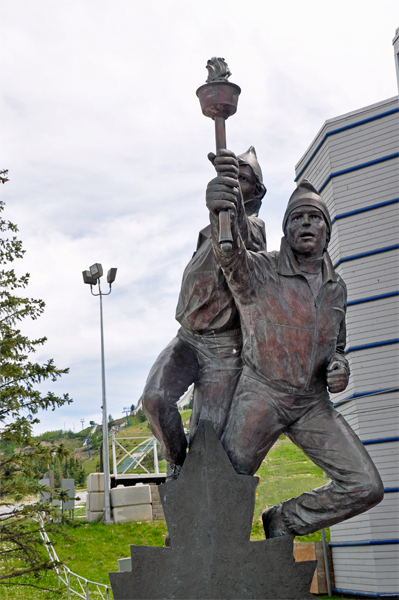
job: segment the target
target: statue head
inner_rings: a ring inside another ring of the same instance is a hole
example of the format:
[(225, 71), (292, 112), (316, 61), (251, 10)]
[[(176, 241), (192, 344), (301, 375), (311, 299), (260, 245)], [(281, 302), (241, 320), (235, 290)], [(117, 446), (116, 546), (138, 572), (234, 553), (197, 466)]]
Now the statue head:
[(331, 233), (331, 220), (327, 206), (312, 184), (308, 181), (304, 179), (290, 197), (283, 221), (283, 228), (286, 238), (294, 253), (312, 257), (317, 257), (322, 256), (323, 252), (327, 249)]
[(267, 190), (263, 183), (263, 178), (261, 169), (257, 159), (255, 148), (252, 146), (244, 153), (237, 156), (239, 164), (239, 176), (240, 186), (242, 191), (246, 213), (249, 215), (258, 214), (263, 198)]

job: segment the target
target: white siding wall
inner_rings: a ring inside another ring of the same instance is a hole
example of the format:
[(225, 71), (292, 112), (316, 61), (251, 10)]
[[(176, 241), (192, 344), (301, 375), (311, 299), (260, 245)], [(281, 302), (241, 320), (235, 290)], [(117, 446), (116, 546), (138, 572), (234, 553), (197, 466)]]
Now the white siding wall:
[[(347, 356), (351, 369), (350, 384), (344, 392), (331, 396), (334, 403), (344, 402), (337, 408), (362, 440), (381, 440), (398, 436), (398, 344), (378, 345), (398, 338), (398, 296), (349, 305), (347, 315)], [(398, 153), (398, 131), (399, 121), (397, 113), (331, 135), (326, 139), (300, 177), (308, 179), (319, 189), (332, 174)], [(398, 591), (398, 545), (389, 543), (382, 545), (349, 546), (333, 547), (333, 554), (336, 588), (373, 594), (394, 593)], [(330, 178), (321, 193), (332, 217), (397, 199), (399, 195), (399, 163), (397, 157)], [(338, 219), (334, 222), (329, 248), (333, 264), (347, 257), (353, 257), (398, 244), (398, 203)], [(347, 285), (349, 302), (399, 291), (399, 267), (398, 250), (392, 250), (341, 262), (336, 269)], [(331, 528), (332, 543), (377, 542), (398, 539), (398, 491), (386, 493), (381, 504), (366, 512)], [(394, 98), (326, 122), (296, 167), (296, 172), (300, 173), (326, 133), (398, 108), (398, 98)], [(379, 471), (385, 488), (398, 489), (398, 441), (385, 441), (365, 446)], [(377, 347), (349, 350), (375, 343)]]
[(398, 552), (399, 546), (387, 546), (334, 547), (333, 546), (332, 551), (334, 568), (335, 582), (336, 589), (356, 590), (371, 593), (369, 594), (397, 593), (398, 587), (399, 559)]

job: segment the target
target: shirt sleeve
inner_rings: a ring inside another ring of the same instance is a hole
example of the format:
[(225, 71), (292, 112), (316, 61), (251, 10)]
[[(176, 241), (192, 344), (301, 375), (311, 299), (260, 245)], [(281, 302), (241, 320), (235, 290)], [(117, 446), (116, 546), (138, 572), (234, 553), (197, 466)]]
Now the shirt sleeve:
[(222, 269), (229, 287), (236, 299), (243, 303), (249, 302), (253, 294), (254, 290), (258, 288), (261, 278), (260, 276), (262, 271), (257, 264), (261, 255), (246, 249), (241, 232), (238, 228), (237, 219), (237, 214), (232, 214), (231, 223), (231, 228), (233, 240), (231, 251), (222, 250), (218, 241), (219, 235), (219, 223), (218, 216), (210, 212), (213, 249), (216, 258)]
[(336, 350), (333, 359), (341, 363), (341, 364), (347, 371), (349, 376), (350, 370), (349, 363), (345, 356), (346, 338), (346, 319), (347, 297), (347, 291), (345, 283), (340, 278), (340, 282), (343, 287), (344, 291), (344, 309), (345, 313), (342, 320), (337, 340)]

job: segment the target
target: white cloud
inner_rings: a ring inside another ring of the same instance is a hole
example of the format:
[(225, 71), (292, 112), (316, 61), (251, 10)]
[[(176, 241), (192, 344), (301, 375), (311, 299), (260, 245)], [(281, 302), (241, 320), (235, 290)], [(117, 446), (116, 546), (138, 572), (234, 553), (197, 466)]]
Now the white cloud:
[(47, 304), (46, 315), (26, 328), (35, 335), (47, 334), (49, 340), (38, 358), (53, 356), (57, 365), (72, 369), (53, 389), (70, 392), (76, 401), (69, 407), (42, 416), (41, 429), (78, 426), (80, 417), (100, 419), (101, 390), (100, 383), (98, 299), (92, 298), (80, 272), (98, 260), (106, 268), (119, 267), (112, 295), (104, 300), (108, 402), (113, 417), (139, 398), (151, 363), (177, 330), (174, 314), (182, 272), (194, 249), (198, 232), (208, 221), (203, 192), (214, 171), (205, 156), (213, 147), (213, 123), (202, 116), (195, 91), (206, 79), (205, 61), (213, 55), (225, 56), (233, 73), (231, 79), (243, 88), (237, 113), (227, 123), (228, 145), (240, 154), (253, 144), (257, 150), (268, 191), (261, 214), (267, 223), (269, 249), (278, 249), (284, 206), (293, 188), (294, 166), (326, 119), (397, 94), (391, 43), (395, 27), (396, 1), (384, 0), (379, 11), (369, 10), (361, 0), (335, 2), (334, 9), (314, 0), (285, 2), (221, 0), (190, 3), (180, 0), (117, 0), (59, 0), (6, 0), (2, 5), (0, 29), (3, 80), (1, 102), (3, 149), (1, 168), (9, 168), (11, 182), (1, 188), (9, 217), (19, 224), (27, 255), (19, 269), (31, 271), (30, 295), (43, 298)]

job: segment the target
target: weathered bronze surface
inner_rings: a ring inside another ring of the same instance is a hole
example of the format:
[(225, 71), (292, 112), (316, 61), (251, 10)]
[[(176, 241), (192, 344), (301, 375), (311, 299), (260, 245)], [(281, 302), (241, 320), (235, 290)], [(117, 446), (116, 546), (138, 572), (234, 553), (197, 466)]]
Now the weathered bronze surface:
[[(227, 80), (231, 73), (225, 60), (221, 58), (214, 57), (207, 62), (208, 77), (207, 82), (196, 91), (200, 101), (202, 111), (205, 116), (212, 118), (215, 122), (215, 128), (216, 150), (227, 148), (226, 139), (225, 120), (236, 112), (238, 100), (241, 89)], [(227, 210), (219, 212), (219, 243), (227, 250), (231, 250), (232, 245), (232, 241), (230, 217), (230, 212)]]
[[(241, 354), (242, 338), (238, 313), (231, 293), (212, 249), (211, 230), (209, 225), (200, 232), (196, 251), (184, 272), (176, 314), (176, 318), (181, 327), (177, 335), (159, 356), (150, 372), (143, 395), (143, 406), (149, 418), (153, 432), (161, 444), (161, 450), (171, 467), (173, 475), (177, 476), (186, 456), (187, 441), (176, 403), (191, 384), (195, 383), (193, 410), (190, 423), (190, 437), (194, 434), (200, 418), (211, 420), (218, 436), (222, 435), (232, 399), (242, 368)], [(254, 148), (250, 147), (247, 152), (238, 157), (238, 163), (231, 151), (221, 151), (221, 156), (210, 155), (210, 159), (220, 171), (231, 175), (242, 191), (237, 204), (238, 223), (247, 247), (255, 252), (266, 248), (264, 224), (257, 216), (266, 190)]]
[(316, 561), (296, 563), (293, 556), (293, 536), (286, 535), (277, 539), (251, 542), (250, 535), (258, 478), (236, 474), (209, 421), (202, 421), (192, 442), (189, 453), (178, 480), (158, 486), (170, 535), (170, 547), (163, 548), (136, 546), (131, 546), (132, 572), (110, 573), (110, 579), (115, 600), (162, 599), (198, 600), (291, 599), (304, 600), (314, 598), (309, 592)]
[[(377, 504), (384, 494), (381, 479), (363, 445), (343, 418), (333, 408), (329, 394), (343, 391), (348, 384), (349, 366), (345, 356), (346, 285), (333, 268), (327, 249), (331, 233), (331, 221), (326, 204), (311, 183), (303, 181), (291, 195), (283, 221), (284, 234), (280, 252), (266, 252), (264, 226), (257, 215), (265, 190), (259, 165), (253, 147), (238, 157), (224, 147), (223, 131), (216, 126), (218, 153), (209, 155), (218, 175), (208, 184), (206, 195), (211, 225), (200, 232), (197, 249), (184, 274), (176, 315), (181, 327), (176, 337), (160, 355), (150, 373), (145, 389), (143, 403), (153, 431), (172, 470), (171, 476), (177, 478), (186, 457), (186, 439), (176, 402), (191, 383), (195, 382), (194, 403), (190, 426), (190, 437), (194, 435), (201, 418), (210, 420), (237, 473), (253, 475), (280, 434), (286, 433), (332, 480), (326, 485), (272, 508), (263, 515), (266, 535), (271, 538), (287, 534), (304, 535), (351, 517)], [(224, 59), (213, 59), (208, 63), (209, 80), (198, 92), (204, 112), (223, 125), (228, 112), (217, 107), (230, 104), (225, 99), (225, 86), (235, 86), (227, 81), (230, 72)], [(230, 242), (220, 243), (220, 231), (231, 215)]]
[[(345, 321), (346, 305), (346, 285), (334, 270), (327, 249), (332, 228), (327, 206), (310, 182), (303, 181), (291, 196), (283, 222), (284, 233), (280, 252), (252, 252), (245, 249), (236, 220), (232, 219), (232, 248), (229, 252), (218, 245), (219, 211), (229, 209), (235, 218), (237, 201), (237, 185), (231, 173), (227, 178), (221, 169), (218, 177), (210, 182), (207, 189), (207, 204), (210, 211), (213, 247), (239, 311), (243, 336), (243, 359), (244, 365), (222, 437), (222, 443), (237, 473), (253, 475), (280, 434), (286, 433), (332, 480), (326, 485), (287, 501), (265, 512), (263, 518), (266, 536), (275, 537), (288, 533), (304, 535), (334, 524), (366, 510), (380, 502), (383, 496), (382, 481), (364, 446), (343, 418), (332, 406), (328, 392), (341, 392), (346, 388), (349, 377), (349, 366), (344, 354), (346, 339)], [(221, 161), (214, 164), (218, 172)]]

